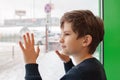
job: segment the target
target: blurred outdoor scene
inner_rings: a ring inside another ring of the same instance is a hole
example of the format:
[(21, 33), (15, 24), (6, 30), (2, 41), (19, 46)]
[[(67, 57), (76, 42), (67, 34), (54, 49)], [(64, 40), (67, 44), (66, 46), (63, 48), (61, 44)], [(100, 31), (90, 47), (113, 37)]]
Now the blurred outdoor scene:
[[(27, 32), (34, 33), (35, 37), (35, 46), (40, 46), (41, 52), (40, 50), (40, 55), (38, 58), (37, 62), (39, 65), (39, 70), (42, 76), (42, 79), (45, 80), (58, 80), (65, 74), (64, 70), (63, 63), (55, 53), (54, 51), (57, 49), (58, 50), (60, 50), (59, 38), (60, 36), (60, 19), (63, 14), (68, 11), (80, 9), (87, 9), (92, 11), (95, 15), (99, 16), (99, 0), (91, 0), (93, 1), (87, 0), (0, 0), (0, 80), (24, 80), (25, 73), (23, 55), (22, 57), (22, 52), (18, 44), (19, 41), (22, 40), (22, 36)], [(94, 55), (97, 59), (101, 60), (100, 56), (101, 54), (100, 48), (99, 46)]]

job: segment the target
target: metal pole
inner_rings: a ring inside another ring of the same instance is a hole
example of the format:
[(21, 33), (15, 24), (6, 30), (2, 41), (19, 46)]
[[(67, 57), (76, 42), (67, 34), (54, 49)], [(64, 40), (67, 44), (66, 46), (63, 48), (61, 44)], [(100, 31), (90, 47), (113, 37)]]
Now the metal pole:
[(14, 44), (12, 47), (12, 59), (14, 59)]
[(45, 32), (46, 36), (46, 54), (48, 51), (48, 27), (47, 29), (48, 25), (49, 24), (46, 24), (46, 28)]
[[(104, 63), (104, 39), (100, 44), (100, 60), (103, 65)], [(103, 0), (99, 0), (100, 5), (99, 3), (100, 11), (100, 16), (102, 20), (104, 18), (103, 11), (103, 6), (104, 8), (103, 4)]]

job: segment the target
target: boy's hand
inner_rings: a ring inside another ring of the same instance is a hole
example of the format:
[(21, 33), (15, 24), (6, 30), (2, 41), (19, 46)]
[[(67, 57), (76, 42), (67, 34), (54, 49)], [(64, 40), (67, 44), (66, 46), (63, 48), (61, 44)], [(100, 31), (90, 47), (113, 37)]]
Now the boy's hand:
[(33, 33), (29, 34), (30, 33), (26, 33), (24, 36), (23, 34), (24, 46), (20, 40), (19, 45), (23, 52), (24, 58), (26, 64), (35, 63), (36, 63), (36, 61), (40, 51), (39, 47), (38, 46), (36, 50), (35, 51), (34, 42), (34, 37)]
[(56, 53), (64, 63), (66, 63), (70, 61), (70, 57), (66, 55), (59, 53), (58, 49), (57, 51), (56, 49)]

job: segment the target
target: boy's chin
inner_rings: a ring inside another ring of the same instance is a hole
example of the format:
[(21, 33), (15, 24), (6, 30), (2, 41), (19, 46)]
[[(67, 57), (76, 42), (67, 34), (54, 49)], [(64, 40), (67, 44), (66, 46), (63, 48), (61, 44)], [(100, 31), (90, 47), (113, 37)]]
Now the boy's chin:
[(70, 53), (68, 51), (64, 50), (62, 50), (62, 53), (65, 55), (70, 56)]

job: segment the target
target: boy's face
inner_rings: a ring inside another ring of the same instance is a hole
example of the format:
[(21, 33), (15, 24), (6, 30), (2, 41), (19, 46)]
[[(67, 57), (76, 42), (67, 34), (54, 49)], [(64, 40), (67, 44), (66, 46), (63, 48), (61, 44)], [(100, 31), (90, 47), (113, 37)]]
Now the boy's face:
[(63, 54), (64, 53), (67, 55), (72, 55), (76, 54), (81, 53), (81, 51), (83, 48), (82, 44), (83, 38), (81, 38), (77, 39), (77, 34), (74, 32), (73, 31), (71, 27), (71, 23), (66, 22), (65, 21), (64, 26), (65, 27), (61, 28), (61, 35), (60, 40), (61, 46), (63, 50)]

